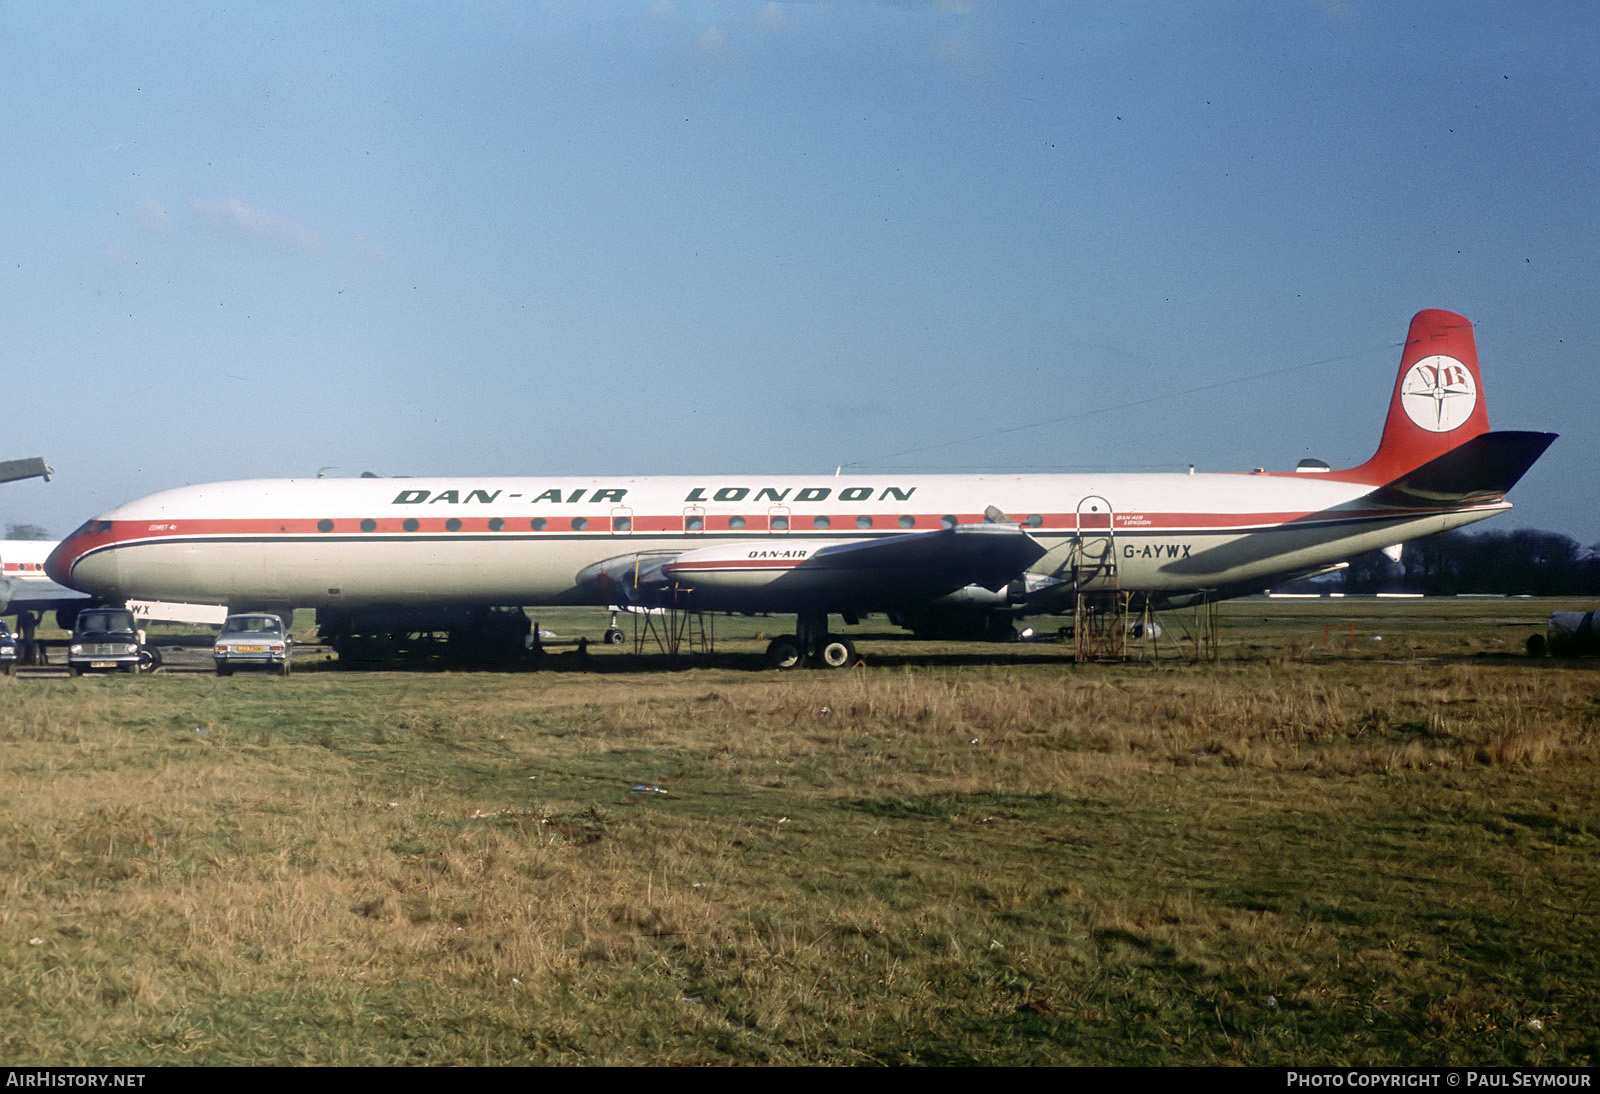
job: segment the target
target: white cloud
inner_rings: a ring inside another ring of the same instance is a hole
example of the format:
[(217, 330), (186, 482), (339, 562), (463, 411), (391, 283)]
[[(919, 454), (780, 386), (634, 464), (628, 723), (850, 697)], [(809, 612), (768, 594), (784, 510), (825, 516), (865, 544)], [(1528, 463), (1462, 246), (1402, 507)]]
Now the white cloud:
[(719, 31), (715, 25), (711, 25), (695, 40), (695, 49), (702, 55), (713, 59), (725, 57), (729, 51), (729, 47), (726, 37)]
[(971, 0), (879, 0), (890, 5), (903, 10), (942, 15), (962, 15), (973, 14), (975, 9)]
[(390, 251), (380, 243), (365, 236), (347, 233), (343, 238), (353, 254), (348, 266), (353, 276), (364, 280), (370, 276), (374, 268), (388, 263), (392, 257)]
[(973, 79), (981, 78), (985, 73), (984, 60), (979, 49), (969, 36), (958, 34), (947, 38), (936, 45), (936, 53), (946, 65), (961, 75)]
[(145, 226), (154, 233), (165, 238), (175, 238), (180, 234), (178, 226), (171, 215), (160, 202), (151, 197), (143, 196), (133, 199), (133, 205), (138, 211)]
[(761, 30), (770, 34), (786, 35), (795, 33), (795, 28), (783, 4), (774, 0), (770, 0), (754, 17), (755, 25)]
[(116, 247), (107, 247), (103, 252), (103, 257), (105, 264), (115, 269), (135, 269), (141, 265), (139, 256), (132, 252)]
[(367, 237), (349, 233), (345, 238), (347, 243), (355, 253), (358, 258), (364, 262), (373, 263), (385, 263), (391, 258), (390, 251), (380, 243)]
[(1347, 28), (1355, 25), (1356, 19), (1355, 14), (1348, 0), (1312, 0), (1312, 6), (1321, 11), (1328, 17)]
[(321, 252), (322, 244), (319, 235), (312, 229), (279, 214), (250, 207), (235, 197), (218, 203), (194, 199), (190, 204), (197, 214), (225, 233), (244, 236), (305, 257), (313, 257)]

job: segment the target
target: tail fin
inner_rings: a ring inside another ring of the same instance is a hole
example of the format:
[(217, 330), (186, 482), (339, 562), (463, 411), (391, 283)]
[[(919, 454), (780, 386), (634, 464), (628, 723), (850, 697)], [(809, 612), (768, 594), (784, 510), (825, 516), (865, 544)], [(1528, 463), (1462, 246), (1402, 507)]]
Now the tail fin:
[(1490, 430), (1472, 325), (1466, 318), (1452, 312), (1433, 309), (1418, 312), (1411, 322), (1378, 451), (1367, 462), (1347, 473), (1351, 479), (1376, 485), (1388, 483)]

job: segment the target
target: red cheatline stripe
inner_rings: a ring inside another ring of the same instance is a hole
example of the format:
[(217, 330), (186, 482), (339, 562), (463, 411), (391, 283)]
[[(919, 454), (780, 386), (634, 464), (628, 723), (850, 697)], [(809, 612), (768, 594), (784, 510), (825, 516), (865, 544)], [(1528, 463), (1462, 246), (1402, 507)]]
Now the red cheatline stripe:
[[(534, 529), (529, 517), (503, 518), (500, 529), (489, 528), (489, 517), (365, 518), (219, 519), (160, 522), (115, 521), (106, 532), (91, 531), (73, 537), (70, 558), (110, 545), (178, 539), (349, 536), (465, 535), (484, 536), (574, 535), (623, 539), (631, 535), (775, 534), (803, 538), (813, 535), (847, 538), (864, 535), (884, 535), (939, 528), (942, 515), (917, 515), (913, 529), (899, 528), (896, 517), (887, 516), (865, 529), (856, 527), (853, 514), (839, 515), (828, 529), (807, 527), (805, 521), (792, 521), (788, 532), (772, 533), (762, 516), (748, 516), (745, 528), (729, 528), (726, 517), (708, 517), (705, 529), (688, 533), (680, 513), (666, 516), (633, 516), (630, 531), (613, 531), (607, 515), (590, 516), (584, 529), (573, 529), (570, 517), (545, 518), (545, 527)], [(1296, 523), (1342, 522), (1428, 515), (1424, 510), (1374, 509), (1358, 511), (1223, 513), (1153, 513), (1117, 514), (1116, 534), (1149, 535), (1212, 531), (1244, 531)], [(1044, 514), (1044, 523), (1026, 530), (1056, 536), (1072, 534), (1077, 528), (1070, 514)], [(954, 514), (961, 523), (981, 524), (981, 514)], [(332, 527), (323, 531), (320, 520), (331, 520)], [(371, 530), (361, 528), (363, 519), (373, 521)], [(417, 521), (414, 529), (404, 527), (407, 519)], [(460, 527), (446, 527), (453, 518)]]
[[(150, 523), (119, 521), (106, 533), (90, 533), (82, 538), (96, 542), (215, 536), (438, 534), (568, 533), (574, 530), (569, 517), (546, 518), (543, 528), (533, 529), (530, 518), (502, 518), (502, 527), (491, 530), (488, 518), (376, 518), (343, 517), (334, 518), (182, 520), (152, 527)], [(1185, 528), (1227, 528), (1282, 524), (1317, 514), (1299, 511), (1243, 513), (1143, 513), (1117, 517), (1116, 531), (1161, 531)], [(942, 516), (918, 516), (912, 529), (902, 529), (894, 519), (875, 520), (868, 528), (857, 527), (852, 515), (839, 516), (826, 527), (811, 527), (805, 522), (792, 522), (786, 533), (800, 538), (812, 532), (831, 534), (863, 532), (889, 533), (942, 527)], [(630, 530), (678, 533), (686, 531), (681, 515), (662, 517), (634, 516)], [(748, 517), (743, 528), (730, 528), (726, 518), (709, 517), (705, 531), (770, 532), (763, 517)], [(1069, 514), (1048, 514), (1041, 525), (1025, 526), (1026, 530), (1060, 534), (1077, 530)], [(1330, 513), (1327, 519), (1346, 519), (1408, 513), (1412, 511), (1371, 510)], [(588, 517), (584, 531), (596, 534), (612, 534), (609, 518), (599, 515)], [(954, 514), (961, 524), (982, 524), (981, 514)], [(319, 527), (322, 520), (330, 520), (333, 527), (325, 531)], [(416, 529), (405, 528), (406, 519), (416, 519)], [(361, 528), (362, 520), (373, 520), (371, 530)], [(448, 519), (457, 520), (459, 528), (447, 528)]]
[(689, 562), (676, 562), (667, 564), (663, 569), (675, 573), (688, 573), (706, 571), (719, 571), (744, 570), (757, 571), (792, 568), (806, 561), (806, 557), (781, 560), (740, 560)]

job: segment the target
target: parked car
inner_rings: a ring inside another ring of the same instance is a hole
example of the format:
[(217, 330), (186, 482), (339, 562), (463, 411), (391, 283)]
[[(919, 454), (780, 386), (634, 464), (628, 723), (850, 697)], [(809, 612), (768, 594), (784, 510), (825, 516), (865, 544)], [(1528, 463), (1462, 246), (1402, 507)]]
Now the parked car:
[(125, 608), (88, 608), (80, 611), (74, 623), (67, 662), (72, 675), (77, 676), (88, 670), (105, 670), (135, 673), (140, 671), (149, 657), (142, 651), (142, 640), (133, 613)]
[(0, 619), (0, 674), (11, 675), (19, 659), (19, 646), (5, 622)]
[(277, 614), (253, 612), (229, 615), (225, 620), (214, 647), (214, 657), (218, 676), (229, 676), (238, 667), (266, 668), (285, 676), (291, 672), (292, 641), (281, 617)]

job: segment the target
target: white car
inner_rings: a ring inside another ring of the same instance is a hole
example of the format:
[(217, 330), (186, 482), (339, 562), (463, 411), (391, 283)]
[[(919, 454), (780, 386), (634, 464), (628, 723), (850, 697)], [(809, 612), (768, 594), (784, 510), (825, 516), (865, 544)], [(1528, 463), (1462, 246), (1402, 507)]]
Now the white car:
[(266, 668), (285, 676), (291, 672), (292, 642), (281, 616), (268, 613), (241, 613), (227, 616), (214, 647), (215, 670), (219, 676), (229, 676), (238, 667)]

